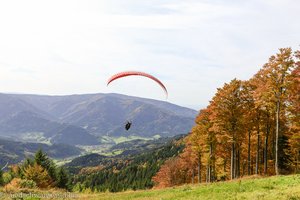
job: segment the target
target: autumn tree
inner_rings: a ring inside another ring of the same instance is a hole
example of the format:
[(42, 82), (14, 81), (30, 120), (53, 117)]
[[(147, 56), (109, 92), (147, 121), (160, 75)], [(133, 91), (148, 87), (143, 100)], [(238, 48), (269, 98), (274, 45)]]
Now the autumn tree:
[(24, 175), (27, 180), (31, 180), (35, 182), (39, 188), (46, 188), (51, 186), (52, 182), (51, 178), (48, 173), (43, 167), (36, 163), (32, 164), (34, 165), (30, 165), (25, 169), (24, 174)]
[(231, 145), (231, 152), (230, 159), (231, 161), (230, 168), (231, 180), (239, 176), (240, 166), (240, 150), (242, 139), (244, 138), (243, 133), (244, 133), (243, 126), (242, 115), (243, 117), (243, 102), (240, 97), (242, 89), (241, 80), (234, 79), (228, 84), (224, 84), (223, 88), (219, 88), (211, 103), (213, 116), (212, 120), (213, 124), (213, 128), (212, 128), (215, 132), (219, 132), (220, 136), (219, 138), (220, 142), (222, 142), (224, 146)]
[[(270, 101), (270, 95), (266, 92), (268, 88), (266, 84), (268, 76), (267, 76), (262, 68), (259, 72), (255, 74), (253, 78), (249, 81), (253, 88), (254, 110), (255, 116), (253, 127), (255, 130), (257, 137), (256, 144), (256, 160), (255, 175), (260, 173), (259, 167), (260, 169), (260, 158), (263, 157), (264, 159), (264, 172), (266, 175), (267, 167), (267, 157), (266, 153), (268, 150), (268, 141), (270, 133), (271, 119), (273, 112), (274, 105)], [(264, 136), (265, 140), (264, 143), (264, 147), (261, 143), (262, 136)], [(263, 146), (264, 153), (265, 154), (261, 155), (261, 148)]]
[(212, 123), (209, 118), (211, 114), (210, 106), (205, 109), (201, 110), (198, 116), (195, 120), (196, 124), (192, 129), (191, 133), (189, 137), (189, 141), (191, 142), (192, 149), (194, 153), (196, 156), (198, 163), (198, 182), (201, 182), (202, 165), (202, 161), (206, 159), (206, 181), (209, 182), (214, 181), (214, 180), (216, 176), (215, 164), (216, 158), (216, 137), (215, 132), (211, 129), (212, 125)]
[(50, 177), (54, 180), (56, 180), (56, 167), (53, 161), (48, 157), (46, 153), (45, 153), (40, 149), (35, 153), (34, 162), (41, 166), (45, 169), (46, 169)]
[(289, 141), (291, 145), (291, 151), (293, 155), (293, 166), (295, 170), (295, 172), (299, 172), (300, 158), (300, 106), (300, 51), (295, 52), (296, 63), (295, 61), (296, 66), (294, 70), (293, 70), (291, 74), (290, 79), (291, 84), (289, 86), (288, 101), (289, 99), (288, 109), (289, 113), (290, 127), (291, 136), (289, 140)]
[(180, 184), (178, 180), (180, 176), (180, 173), (178, 163), (178, 159), (180, 158), (172, 158), (168, 160), (162, 166), (159, 171), (152, 179), (156, 184), (156, 187), (160, 188), (165, 187), (169, 187)]
[[(254, 92), (256, 87), (255, 86), (251, 81), (243, 81), (242, 84), (242, 88), (241, 97), (240, 97), (243, 103), (243, 109), (244, 111), (242, 120), (244, 121), (242, 123), (244, 127), (245, 134), (247, 137), (247, 174), (251, 176), (251, 170), (252, 156), (251, 152), (253, 152), (252, 147), (251, 149), (252, 144), (253, 143), (251, 143), (254, 130), (255, 124), (257, 118), (255, 106)], [(243, 175), (245, 174), (243, 170)]]
[(269, 104), (271, 108), (274, 108), (275, 118), (275, 125), (276, 123), (275, 130), (275, 171), (277, 175), (280, 173), (279, 168), (279, 137), (282, 137), (282, 133), (280, 133), (280, 113), (284, 118), (285, 113), (287, 98), (287, 90), (290, 84), (289, 77), (291, 76), (291, 72), (295, 66), (293, 58), (293, 54), (291, 48), (283, 48), (275, 55), (270, 57), (269, 62), (265, 64), (260, 72), (264, 79), (264, 84), (259, 84), (258, 88), (265, 98), (267, 103)]
[(201, 183), (202, 177), (201, 175), (202, 171), (202, 166), (203, 156), (205, 149), (204, 150), (204, 145), (201, 134), (199, 134), (201, 131), (199, 126), (194, 126), (196, 127), (193, 127), (189, 137), (188, 137), (186, 149), (189, 148), (191, 148), (191, 154), (195, 159), (195, 163), (192, 163), (193, 168), (195, 167), (193, 166), (196, 162), (197, 167), (197, 171), (198, 183)]

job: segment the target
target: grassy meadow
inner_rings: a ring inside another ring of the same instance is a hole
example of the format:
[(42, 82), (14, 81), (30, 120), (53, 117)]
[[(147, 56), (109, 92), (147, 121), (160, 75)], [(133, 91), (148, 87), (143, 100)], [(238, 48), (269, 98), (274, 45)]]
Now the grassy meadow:
[[(197, 200), (202, 199), (217, 199), (224, 200), (228, 199), (271, 200), (277, 199), (288, 200), (300, 200), (300, 175), (291, 175), (287, 176), (276, 176), (265, 178), (255, 176), (237, 180), (207, 184), (201, 184), (187, 185), (170, 188), (146, 190), (144, 191), (129, 191), (117, 193), (91, 193), (87, 194), (69, 193), (67, 194), (62, 191), (51, 190), (49, 191), (23, 191), (25, 193), (31, 193), (49, 196), (46, 198), (30, 197), (26, 197), (22, 199), (60, 199), (57, 197), (65, 197), (65, 199), (74, 199), (72, 198), (91, 200), (136, 200), (163, 200), (168, 199), (172, 200), (187, 199)], [(11, 194), (6, 193), (2, 193), (2, 199), (11, 199)], [(22, 191), (12, 193), (15, 195)], [(48, 194), (53, 194), (53, 198)]]
[(247, 199), (251, 200), (258, 199), (272, 200), (276, 199), (293, 200), (300, 200), (300, 175), (292, 175), (290, 176), (277, 176), (265, 178), (259, 178), (251, 177), (253, 178), (234, 180), (236, 181), (221, 182), (209, 184), (202, 184), (188, 185), (172, 188), (143, 191), (131, 191), (112, 194), (113, 193), (93, 194), (94, 195), (81, 196), (87, 199), (100, 199), (115, 200), (120, 199), (124, 200), (139, 199), (145, 200), (180, 199), (218, 199), (222, 200), (229, 199)]

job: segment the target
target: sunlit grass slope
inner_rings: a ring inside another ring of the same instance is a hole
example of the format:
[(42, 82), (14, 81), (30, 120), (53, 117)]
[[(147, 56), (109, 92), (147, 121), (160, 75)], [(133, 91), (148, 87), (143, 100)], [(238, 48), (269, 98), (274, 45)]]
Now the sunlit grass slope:
[(102, 193), (81, 195), (81, 199), (88, 199), (123, 200), (140, 199), (145, 200), (184, 199), (193, 199), (197, 200), (208, 199), (218, 199), (222, 200), (229, 199), (247, 199), (251, 200), (258, 199), (275, 200), (273, 199), (296, 200), (300, 199), (300, 175), (292, 175), (288, 176), (277, 176), (266, 178), (254, 178), (242, 179), (234, 181), (213, 183), (211, 184), (189, 185), (171, 188), (153, 190), (143, 191), (132, 191), (117, 193)]
[[(3, 188), (1, 188), (0, 199), (12, 199), (13, 195), (17, 195), (21, 193), (26, 194), (30, 193), (35, 194), (39, 194), (39, 196), (48, 196), (41, 199), (72, 199), (97, 200), (168, 200), (166, 199), (175, 200), (190, 200), (188, 199), (197, 200), (221, 200), (232, 199), (255, 200), (273, 200), (277, 199), (288, 200), (300, 200), (300, 175), (292, 175), (288, 176), (277, 176), (266, 178), (256, 178), (254, 177), (232, 181), (207, 184), (196, 184), (170, 188), (139, 191), (129, 191), (117, 193), (95, 193), (91, 194), (73, 193), (67, 193), (61, 190), (57, 190), (51, 189), (50, 191), (44, 190), (17, 191), (10, 193), (5, 193)], [(26, 200), (35, 200), (40, 199), (39, 197), (25, 197)], [(68, 195), (64, 198), (56, 198), (60, 196)]]

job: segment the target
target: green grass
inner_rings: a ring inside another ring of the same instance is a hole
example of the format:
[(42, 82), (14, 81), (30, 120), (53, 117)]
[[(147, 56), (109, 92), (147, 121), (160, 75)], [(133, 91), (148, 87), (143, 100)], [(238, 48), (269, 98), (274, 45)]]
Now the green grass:
[(300, 200), (300, 175), (292, 175), (290, 176), (277, 176), (266, 178), (257, 178), (234, 180), (236, 181), (221, 182), (209, 184), (202, 184), (188, 185), (171, 188), (142, 191), (130, 191), (118, 193), (100, 193), (80, 196), (83, 199), (92, 199), (119, 200), (117, 199), (128, 200), (136, 199), (143, 200), (164, 200), (168, 199), (172, 200), (187, 199), (195, 200), (210, 199), (215, 199), (226, 200), (233, 199), (266, 200), (282, 199), (287, 200)]
[(120, 137), (111, 137), (112, 140), (117, 144), (128, 141), (130, 141), (138, 139), (147, 140), (151, 140), (155, 138), (147, 137), (134, 136), (130, 136), (126, 137), (122, 136)]
[(103, 153), (101, 153), (101, 155), (110, 156), (115, 156), (120, 154), (124, 151), (122, 150), (115, 150), (115, 151)]
[[(72, 195), (78, 198), (75, 199), (96, 200), (169, 200), (167, 199), (174, 200), (227, 200), (235, 199), (248, 200), (274, 200), (278, 199), (287, 200), (300, 200), (300, 175), (291, 175), (289, 176), (276, 176), (265, 178), (255, 178), (255, 177), (226, 182), (222, 182), (207, 184), (202, 184), (186, 185), (177, 187), (161, 189), (156, 189), (140, 191), (129, 191), (117, 193), (103, 193), (85, 194), (73, 193), (71, 194), (56, 190), (44, 191), (39, 190), (31, 193), (38, 194), (42, 194), (58, 196), (59, 195), (63, 196), (67, 194), (67, 199), (72, 199)], [(11, 199), (11, 194), (6, 193), (2, 193), (0, 199)], [(39, 198), (33, 198), (27, 197), (26, 199), (41, 199)], [(48, 198), (43, 199), (58, 199), (57, 198)], [(14, 192), (14, 194), (18, 194), (18, 192)], [(71, 197), (68, 198), (69, 194)], [(28, 191), (24, 193), (28, 193)]]

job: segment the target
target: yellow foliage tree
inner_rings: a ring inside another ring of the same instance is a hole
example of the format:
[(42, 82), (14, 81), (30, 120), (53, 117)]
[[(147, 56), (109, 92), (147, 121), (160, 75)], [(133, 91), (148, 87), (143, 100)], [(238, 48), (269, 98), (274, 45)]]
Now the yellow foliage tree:
[(27, 180), (32, 180), (36, 183), (39, 188), (47, 188), (51, 186), (53, 182), (48, 173), (44, 168), (36, 163), (32, 164), (34, 165), (29, 165), (24, 171), (24, 176), (25, 176)]

